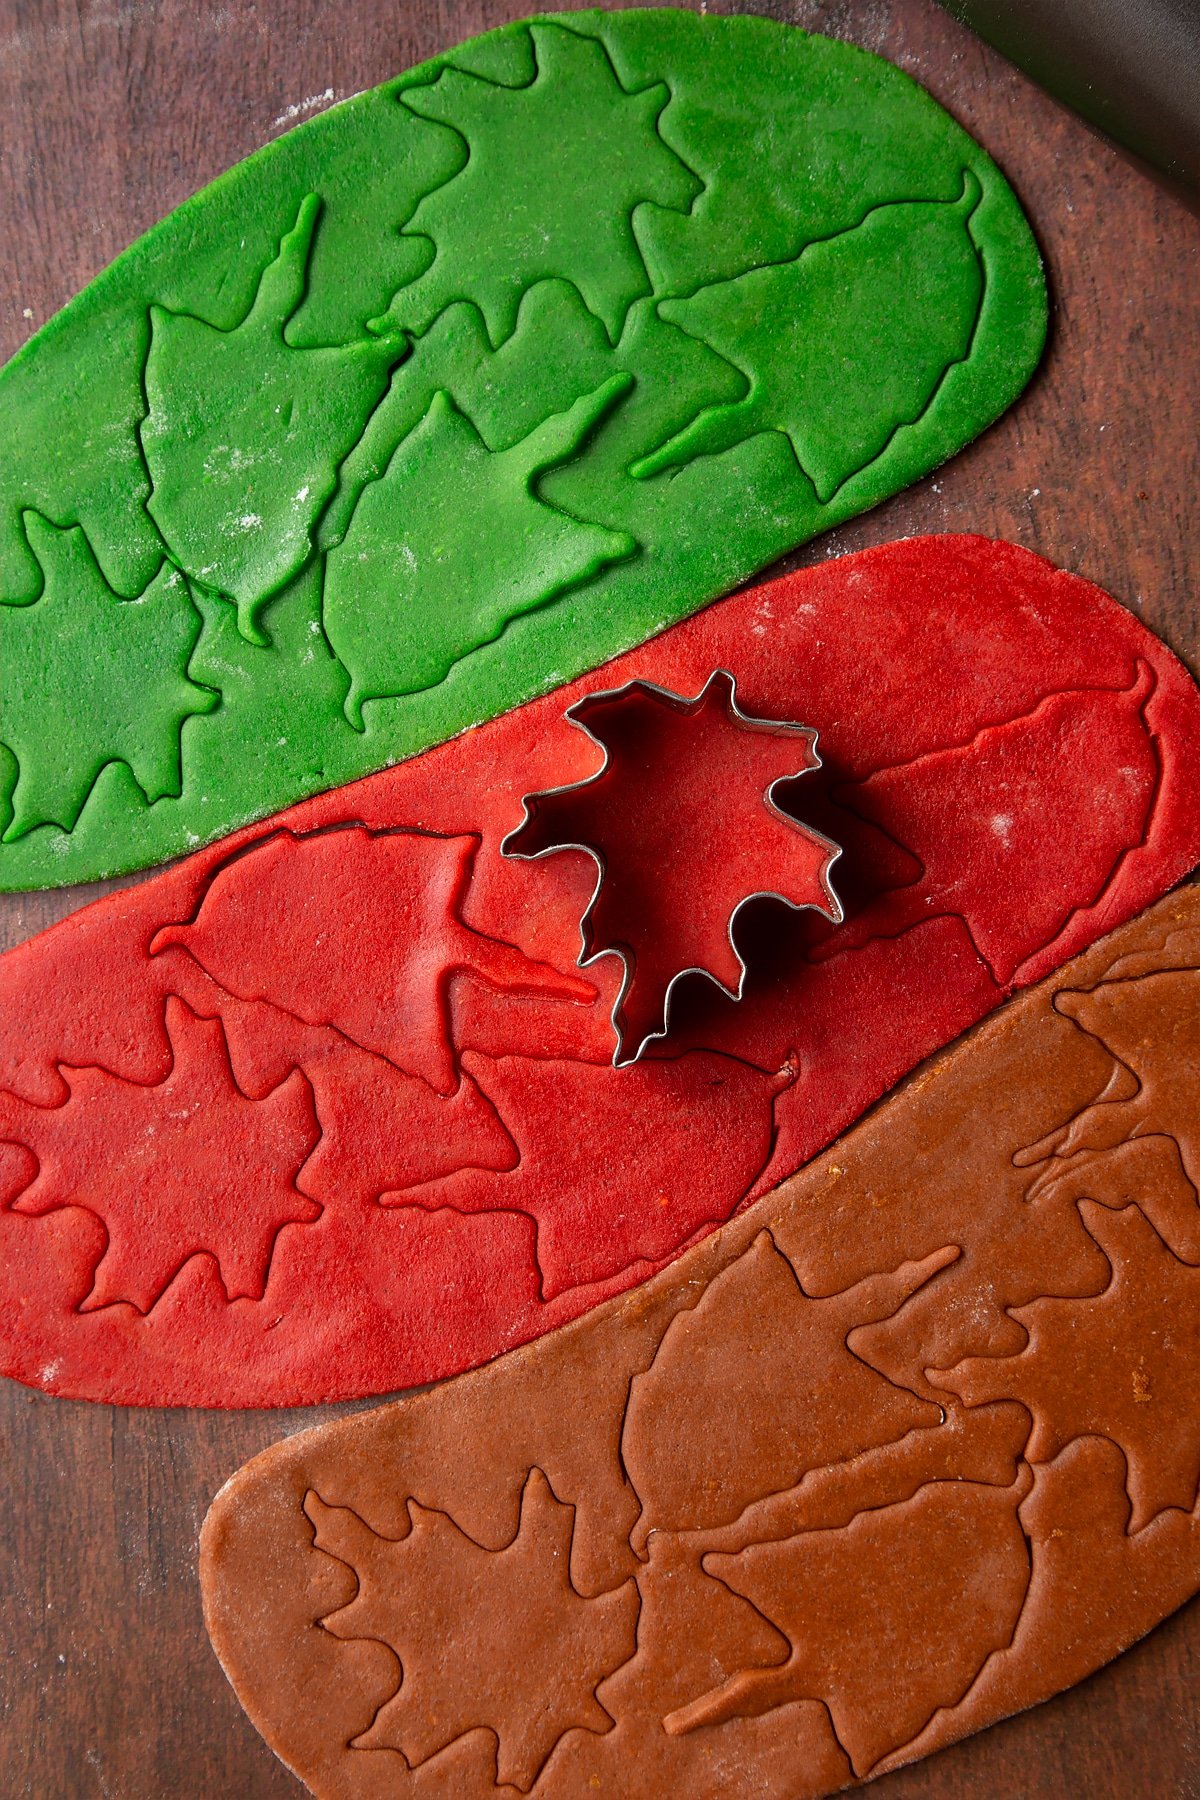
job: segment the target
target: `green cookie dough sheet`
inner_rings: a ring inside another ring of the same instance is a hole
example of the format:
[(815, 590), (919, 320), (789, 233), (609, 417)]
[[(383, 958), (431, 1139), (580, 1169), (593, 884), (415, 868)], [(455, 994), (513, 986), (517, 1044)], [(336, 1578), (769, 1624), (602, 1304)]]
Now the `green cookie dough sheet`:
[(85, 880), (158, 862), (296, 800), (401, 759), (578, 675), (699, 607), (805, 540), (885, 498), (952, 454), (1014, 401), (1035, 367), (1045, 335), (1046, 299), (1037, 247), (1011, 190), (979, 146), (908, 76), (867, 52), (763, 19), (655, 10), (549, 16), (494, 31), (302, 125), (233, 169), (143, 237), (34, 337), (0, 374), (0, 888), (19, 889)]

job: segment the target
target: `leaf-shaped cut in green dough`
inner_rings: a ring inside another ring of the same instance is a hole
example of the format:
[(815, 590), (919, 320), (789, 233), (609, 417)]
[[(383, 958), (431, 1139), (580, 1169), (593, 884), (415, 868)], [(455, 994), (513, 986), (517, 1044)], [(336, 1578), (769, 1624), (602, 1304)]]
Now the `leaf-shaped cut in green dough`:
[(618, 374), (505, 452), (491, 453), (474, 427), (446, 394), (438, 392), (421, 422), (399, 445), (381, 478), (366, 486), (344, 539), (328, 556), (323, 618), (330, 642), (352, 676), (345, 714), (360, 726), (364, 700), (411, 693), (440, 683), (459, 659), (499, 636), (508, 622), (547, 603), (637, 549), (632, 536), (588, 523), (544, 503), (534, 490), (538, 474), (574, 455), (590, 430), (630, 386), (630, 377)]
[(48, 822), (72, 829), (103, 766), (117, 760), (127, 764), (149, 802), (181, 790), (181, 728), (187, 716), (210, 711), (219, 697), (188, 679), (188, 663), (202, 626), (183, 577), (166, 562), (143, 594), (129, 600), (110, 589), (81, 527), (58, 528), (35, 512), (26, 512), (23, 522), (29, 546), (44, 574), (43, 594), (29, 605), (0, 605), (0, 661), (5, 673), (0, 698), (0, 738), (15, 758), (18, 770), (5, 842)]
[(294, 347), (286, 341), (286, 324), (303, 302), (308, 257), (319, 208), (316, 194), (303, 200), (294, 228), (281, 241), (278, 258), (265, 269), (252, 307), (240, 325), (227, 332), (193, 316), (151, 307), (152, 334), (145, 377), (149, 411), (140, 434), (153, 485), (148, 507), (173, 557), (193, 580), (236, 601), (241, 633), (252, 641), (264, 642), (257, 620), (262, 606), (303, 566), (312, 552), (312, 528), (336, 484), (338, 465), (357, 441), (408, 341), (400, 334), (329, 347)]
[(964, 170), (962, 194), (955, 202), (895, 203), (878, 207), (851, 230), (807, 246), (794, 261), (759, 269), (660, 305), (660, 315), (709, 345), (745, 373), (750, 386), (742, 401), (707, 410), (665, 446), (636, 465), (635, 474), (647, 475), (732, 446), (765, 429), (785, 432), (821, 503), (884, 450), (897, 428), (921, 417), (948, 368), (967, 357), (983, 297), (983, 270), (968, 224), (982, 193), (975, 174)]
[[(453, 303), (413, 345), (411, 355), (395, 370), (388, 391), (375, 410), (362, 437), (339, 470), (337, 490), (321, 518), (317, 532), (318, 547), (326, 550), (343, 538), (353, 509), (365, 485), (381, 476), (398, 443), (419, 424), (440, 390), (470, 419), (490, 450), (508, 450), (553, 414), (564, 411), (616, 372), (627, 372), (623, 339), (619, 363), (600, 322), (588, 311), (576, 287), (561, 281), (542, 281), (522, 296), (516, 329), (498, 350), (493, 350), (481, 311), (470, 302)], [(547, 344), (554, 344), (555, 354), (547, 356)]]
[(634, 231), (634, 210), (645, 202), (686, 212), (703, 185), (661, 138), (656, 124), (670, 97), (665, 81), (629, 94), (617, 79), (610, 57), (600, 41), (548, 23), (531, 27), (538, 73), (531, 85), (513, 90), (450, 67), (432, 85), (406, 90), (403, 103), (420, 117), (455, 128), (467, 148), (461, 172), (422, 200), (405, 230), (431, 239), (436, 253), (427, 273), (397, 296), (390, 316), (410, 329), (421, 330), (448, 304), (468, 296), (480, 305), (495, 343), (512, 333), (522, 293), (540, 279), (559, 277), (573, 282), (615, 343), (631, 303), (652, 289)]

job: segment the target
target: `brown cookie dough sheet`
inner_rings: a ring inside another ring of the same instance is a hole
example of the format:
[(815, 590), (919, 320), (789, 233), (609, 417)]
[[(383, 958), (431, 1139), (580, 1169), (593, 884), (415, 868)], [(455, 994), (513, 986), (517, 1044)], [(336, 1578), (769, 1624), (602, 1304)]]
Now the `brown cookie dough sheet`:
[(217, 1652), (259, 1730), (322, 1800), (530, 1792), (543, 1796), (766, 1795), (808, 1800), (924, 1754), (1074, 1684), (1147, 1631), (1200, 1585), (1200, 890), (1170, 897), (1010, 1005), (916, 1075), (821, 1158), (643, 1288), (486, 1368), (384, 1409), (295, 1437), (255, 1459), (217, 1497), (201, 1543), (207, 1618)]

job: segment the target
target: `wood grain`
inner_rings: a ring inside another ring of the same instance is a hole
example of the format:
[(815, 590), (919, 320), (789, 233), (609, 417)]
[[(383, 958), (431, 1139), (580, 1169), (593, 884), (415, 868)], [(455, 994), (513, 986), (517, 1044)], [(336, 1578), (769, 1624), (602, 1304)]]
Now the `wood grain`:
[[(1019, 189), (1049, 264), (1056, 314), (1044, 369), (1016, 409), (945, 470), (792, 559), (800, 564), (914, 532), (971, 529), (1010, 537), (1107, 586), (1200, 670), (1200, 536), (1194, 524), (1200, 465), (1200, 225), (1188, 213), (927, 0), (781, 0), (758, 9), (877, 49), (918, 77), (991, 151)], [(220, 1483), (261, 1446), (346, 1408), (232, 1415), (116, 1409), (54, 1401), (5, 1382), (0, 1385), (0, 1454), (7, 1493), (0, 1556), (0, 1794), (48, 1800), (273, 1800), (302, 1792), (245, 1721), (206, 1644), (195, 1582), (195, 1543), (202, 1514)], [(0, 0), (0, 354), (7, 356), (108, 260), (171, 207), (313, 106), (364, 88), (456, 40), (520, 14), (515, 0)], [(882, 1800), (1055, 1800), (1084, 1793), (1092, 1800), (1200, 1800), (1200, 1605), (1193, 1604), (1114, 1665), (1071, 1694), (875, 1786)], [(94, 888), (0, 899), (0, 945), (13, 944), (92, 897)]]

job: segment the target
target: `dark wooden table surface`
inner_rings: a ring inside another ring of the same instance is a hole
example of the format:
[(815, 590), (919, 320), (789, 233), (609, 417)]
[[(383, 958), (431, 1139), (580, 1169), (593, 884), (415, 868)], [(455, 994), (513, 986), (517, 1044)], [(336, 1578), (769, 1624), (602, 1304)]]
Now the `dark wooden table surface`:
[[(1008, 417), (945, 470), (795, 559), (799, 562), (917, 532), (969, 529), (1010, 537), (1105, 585), (1200, 669), (1200, 450), (1200, 224), (927, 0), (780, 0), (759, 9), (877, 49), (917, 76), (989, 149), (1012, 179), (1034, 223), (1051, 273), (1055, 322), (1046, 363), (1027, 396)], [(125, 1800), (268, 1800), (302, 1792), (245, 1721), (207, 1645), (195, 1581), (196, 1536), (208, 1501), (224, 1479), (261, 1446), (339, 1409), (240, 1414), (113, 1409), (58, 1401), (0, 1382), (0, 1453), (4, 1487), (0, 1550), (0, 1796)], [(127, 243), (194, 190), (300, 116), (375, 83), (446, 45), (527, 10), (514, 0), (0, 0), (0, 353), (4, 358)], [(1075, 1692), (876, 1785), (879, 1800), (1200, 1800), (1200, 1601)], [(80, 889), (0, 900), (0, 945), (14, 944), (92, 896)]]

